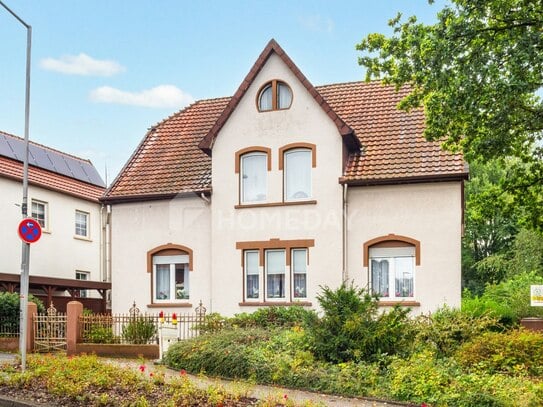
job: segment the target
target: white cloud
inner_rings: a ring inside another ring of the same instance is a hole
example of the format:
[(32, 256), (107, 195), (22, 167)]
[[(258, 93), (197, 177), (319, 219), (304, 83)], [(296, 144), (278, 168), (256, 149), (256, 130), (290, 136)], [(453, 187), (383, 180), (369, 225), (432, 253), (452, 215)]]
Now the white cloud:
[(121, 72), (125, 71), (125, 68), (117, 62), (110, 60), (101, 60), (95, 59), (81, 52), (79, 55), (64, 55), (58, 59), (52, 58), (45, 58), (40, 61), (40, 66), (44, 69), (66, 74), (88, 76), (111, 76)]
[(324, 18), (319, 15), (311, 15), (307, 16), (303, 16), (299, 18), (300, 23), (305, 29), (316, 32), (324, 32), (331, 33), (334, 29), (335, 25), (333, 20), (329, 18)]
[(162, 108), (168, 107), (180, 108), (189, 104), (194, 101), (193, 97), (180, 89), (173, 85), (160, 85), (149, 89), (138, 92), (130, 92), (121, 90), (107, 86), (100, 87), (90, 92), (90, 99), (95, 102), (104, 103), (110, 103)]

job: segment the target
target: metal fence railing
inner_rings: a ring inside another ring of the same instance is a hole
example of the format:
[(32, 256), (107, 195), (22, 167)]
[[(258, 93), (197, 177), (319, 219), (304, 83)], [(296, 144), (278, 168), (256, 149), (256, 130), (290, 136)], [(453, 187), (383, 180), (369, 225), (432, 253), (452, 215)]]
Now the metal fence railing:
[(134, 305), (127, 314), (93, 314), (80, 316), (79, 322), (82, 342), (87, 343), (100, 343), (141, 344), (159, 344), (160, 328), (164, 326), (174, 326), (178, 329), (178, 336), (180, 340), (198, 336), (200, 332), (200, 328), (205, 322), (205, 308), (199, 307), (194, 314), (175, 314), (176, 325), (174, 325), (174, 315), (140, 313)]
[(0, 337), (18, 337), (20, 329), (19, 326), (20, 318), (14, 318), (10, 316), (0, 316)]

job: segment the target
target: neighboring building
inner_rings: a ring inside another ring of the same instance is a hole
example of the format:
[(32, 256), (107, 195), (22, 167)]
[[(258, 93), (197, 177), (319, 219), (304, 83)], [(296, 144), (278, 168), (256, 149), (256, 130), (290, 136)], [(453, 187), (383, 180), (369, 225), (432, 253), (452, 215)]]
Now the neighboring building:
[[(38, 220), (43, 230), (41, 239), (30, 247), (30, 292), (45, 300), (48, 305), (52, 299), (58, 310), (64, 309), (66, 302), (75, 297), (81, 297), (84, 305), (98, 311), (105, 311), (105, 295), (108, 288), (105, 257), (105, 234), (102, 222), (104, 208), (99, 199), (105, 191), (105, 185), (91, 162), (35, 143), (29, 142), (29, 165), (28, 216)], [(0, 132), (0, 189), (2, 193), (0, 204), (0, 291), (18, 291), (21, 268), (21, 241), (17, 233), (17, 227), (22, 218), (21, 214), (24, 140), (8, 133)]]
[(462, 230), (463, 184), (468, 172), (461, 156), (442, 151), (439, 144), (423, 140), (424, 117), (420, 110), (409, 113), (397, 110), (397, 104), (408, 90), (398, 92), (377, 82), (355, 82), (314, 87), (273, 39), (266, 47), (233, 97), (198, 101), (152, 127), (102, 199), (112, 207), (112, 258), (113, 312), (125, 311), (134, 300), (145, 311), (160, 309), (171, 312), (194, 309), (201, 301), (208, 310), (226, 315), (253, 310), (263, 306), (296, 304), (318, 307), (316, 298), (322, 286), (338, 287), (343, 281), (352, 281), (360, 287), (369, 286), (380, 295), (383, 307), (398, 303), (413, 307), (414, 312), (427, 312), (445, 304), (460, 305), (460, 242)]

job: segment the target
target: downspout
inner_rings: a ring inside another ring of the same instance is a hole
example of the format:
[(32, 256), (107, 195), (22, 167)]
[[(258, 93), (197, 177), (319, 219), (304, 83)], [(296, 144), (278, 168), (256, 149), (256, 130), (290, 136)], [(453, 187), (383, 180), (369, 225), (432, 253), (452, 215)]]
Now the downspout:
[[(213, 305), (212, 300), (213, 296), (212, 293), (211, 295), (213, 286), (212, 282), (213, 278), (212, 266), (210, 263), (209, 286), (209, 310), (206, 311), (212, 314), (213, 310)], [(211, 199), (207, 197), (206, 197), (204, 192), (202, 192), (199, 196), (205, 203), (205, 205), (210, 207), (210, 215), (209, 220), (210, 224), (210, 228), (212, 228), (212, 224), (211, 203)], [(211, 243), (210, 246), (210, 259), (212, 259), (212, 249), (213, 245)], [(211, 240), (212, 238), (213, 240), (213, 234), (211, 230), (209, 235)]]
[(343, 197), (342, 220), (342, 263), (343, 267), (342, 274), (342, 280), (345, 284), (349, 278), (348, 271), (348, 203), (347, 196), (348, 186), (346, 182), (343, 186)]
[(106, 276), (105, 265), (105, 224), (104, 207), (103, 203), (100, 208), (100, 232), (99, 236), (100, 236), (99, 242), (100, 256), (99, 255), (100, 261), (99, 268), (100, 272), (99, 273), (101, 281), (105, 281)]

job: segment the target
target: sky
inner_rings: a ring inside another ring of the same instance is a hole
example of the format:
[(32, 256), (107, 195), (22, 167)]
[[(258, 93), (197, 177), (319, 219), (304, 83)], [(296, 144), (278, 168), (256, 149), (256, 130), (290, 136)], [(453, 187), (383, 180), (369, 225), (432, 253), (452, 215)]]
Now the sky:
[[(234, 93), (269, 40), (274, 38), (314, 85), (364, 80), (364, 70), (356, 63), (361, 53), (354, 48), (367, 34), (375, 32), (391, 34), (387, 22), (400, 11), (405, 17), (416, 15), (420, 21), (431, 23), (444, 3), (439, 1), (430, 6), (426, 0), (260, 0), (237, 0), (191, 1), (178, 0), (1, 0), (32, 28), (30, 108), (30, 140), (92, 161), (102, 177), (111, 183), (144, 136), (148, 128), (196, 100), (228, 96)], [(23, 137), (26, 57), (26, 28), (0, 5), (0, 130)]]

